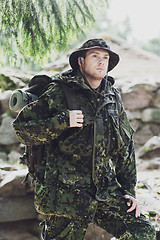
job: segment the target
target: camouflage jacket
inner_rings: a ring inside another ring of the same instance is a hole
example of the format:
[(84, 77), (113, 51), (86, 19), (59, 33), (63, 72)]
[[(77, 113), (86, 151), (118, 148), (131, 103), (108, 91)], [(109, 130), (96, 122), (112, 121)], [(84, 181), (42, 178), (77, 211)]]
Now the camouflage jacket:
[[(107, 77), (103, 79), (99, 88), (94, 90), (88, 85), (79, 72), (74, 76), (67, 72), (56, 76), (46, 92), (36, 101), (25, 107), (19, 114), (13, 124), (17, 136), (21, 142), (27, 145), (38, 144), (44, 144), (43, 163), (38, 172), (35, 190), (35, 204), (38, 211), (44, 214), (52, 214), (54, 213), (66, 215), (88, 215), (89, 211), (94, 208), (95, 201), (111, 201), (113, 205), (113, 200), (117, 195), (130, 194), (135, 194), (134, 188), (136, 183), (136, 174), (135, 159), (133, 141), (133, 130), (130, 125), (125, 112), (123, 106), (120, 102), (120, 95), (117, 89), (113, 87), (113, 78)], [(84, 123), (82, 128), (69, 128), (69, 113), (65, 96), (61, 87), (60, 82), (68, 85), (75, 93), (81, 110), (84, 116)], [(93, 184), (96, 189), (94, 198), (92, 198), (83, 191)], [(120, 107), (118, 105), (119, 101)]]

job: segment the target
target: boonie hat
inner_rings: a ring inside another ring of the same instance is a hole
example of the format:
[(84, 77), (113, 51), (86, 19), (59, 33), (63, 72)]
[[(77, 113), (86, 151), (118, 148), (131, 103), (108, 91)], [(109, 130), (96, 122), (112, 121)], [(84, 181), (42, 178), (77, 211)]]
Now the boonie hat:
[(90, 39), (84, 43), (80, 48), (76, 50), (70, 55), (69, 60), (70, 65), (74, 71), (79, 68), (78, 59), (78, 58), (81, 54), (81, 53), (90, 49), (98, 48), (103, 49), (108, 51), (110, 57), (109, 59), (108, 72), (110, 71), (118, 64), (119, 60), (119, 55), (112, 51), (111, 51), (109, 46), (104, 39)]

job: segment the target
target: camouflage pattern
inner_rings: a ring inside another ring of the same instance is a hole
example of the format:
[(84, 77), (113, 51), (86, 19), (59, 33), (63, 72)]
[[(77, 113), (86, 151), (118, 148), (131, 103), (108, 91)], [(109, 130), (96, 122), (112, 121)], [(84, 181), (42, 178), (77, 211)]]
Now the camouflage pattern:
[[(117, 238), (121, 240), (156, 240), (155, 231), (153, 227), (148, 220), (146, 220), (144, 214), (137, 218), (134, 217), (135, 212), (131, 213), (126, 213), (127, 209), (128, 208), (124, 199), (122, 198), (116, 198), (117, 205), (110, 206), (105, 202), (98, 202), (97, 204), (96, 213), (92, 220), (93, 223), (102, 228)], [(49, 216), (44, 224), (44, 228), (42, 233), (43, 239), (48, 240), (59, 240), (63, 239), (72, 240), (83, 240), (85, 236), (86, 229), (91, 219), (89, 218), (81, 220), (79, 219), (71, 219), (63, 217), (59, 217), (55, 216)], [(96, 239), (93, 235), (92, 240)]]
[[(51, 236), (55, 234), (53, 229), (56, 223), (52, 227), (52, 218), (61, 219), (68, 219), (65, 224), (59, 223), (62, 228), (68, 223), (70, 228), (68, 237), (53, 237), (45, 239), (82, 239), (83, 234), (77, 224), (86, 230), (86, 224), (90, 221), (96, 220), (99, 226), (103, 226), (102, 222), (106, 222), (103, 227), (116, 235), (121, 235), (117, 227), (122, 220), (124, 226), (121, 234), (137, 222), (136, 218), (121, 210), (117, 216), (119, 209), (119, 204), (124, 201), (123, 194), (135, 195), (136, 173), (134, 148), (133, 143), (133, 130), (130, 125), (122, 104), (119, 109), (117, 102), (117, 97), (119, 100), (119, 93), (113, 86), (113, 79), (108, 77), (104, 78), (99, 88), (94, 91), (87, 83), (79, 72), (74, 76), (69, 72), (57, 75), (54, 79), (54, 83), (49, 86), (47, 91), (41, 96), (39, 100), (26, 106), (20, 113), (13, 124), (17, 136), (21, 142), (27, 145), (44, 145), (43, 159), (43, 163), (38, 171), (35, 186), (35, 206), (38, 212), (49, 216), (50, 220), (46, 223)], [(82, 128), (69, 128), (69, 112), (67, 108), (67, 103), (62, 89), (60, 85), (61, 81), (73, 89), (77, 97), (79, 104), (84, 116), (84, 123)], [(73, 237), (80, 232), (80, 237)], [(138, 237), (133, 239), (150, 239)], [(147, 220), (143, 220), (144, 227)], [(148, 222), (145, 229), (148, 229)], [(109, 222), (105, 221), (106, 217)], [(114, 219), (113, 222), (109, 219)], [(115, 229), (114, 224), (117, 224)]]

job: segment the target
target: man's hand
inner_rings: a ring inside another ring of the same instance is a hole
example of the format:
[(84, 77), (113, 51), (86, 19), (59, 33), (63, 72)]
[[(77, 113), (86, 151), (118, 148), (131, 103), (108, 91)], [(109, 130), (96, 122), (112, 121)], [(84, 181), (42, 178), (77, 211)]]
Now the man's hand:
[(130, 207), (127, 211), (128, 212), (133, 212), (131, 211), (135, 210), (135, 216), (136, 218), (139, 217), (142, 212), (139, 205), (137, 200), (133, 197), (129, 195), (124, 195), (124, 198), (127, 199), (128, 199), (127, 206)]
[(84, 120), (83, 119), (83, 115), (81, 110), (70, 110), (69, 113), (69, 117), (70, 127), (82, 127), (83, 125)]

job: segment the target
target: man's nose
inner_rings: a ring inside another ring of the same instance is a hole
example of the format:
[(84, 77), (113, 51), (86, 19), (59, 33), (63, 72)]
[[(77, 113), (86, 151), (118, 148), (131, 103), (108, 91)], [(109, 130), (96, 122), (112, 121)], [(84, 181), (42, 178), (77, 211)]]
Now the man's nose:
[(103, 65), (104, 65), (104, 62), (102, 58), (100, 58), (98, 62), (98, 64)]

